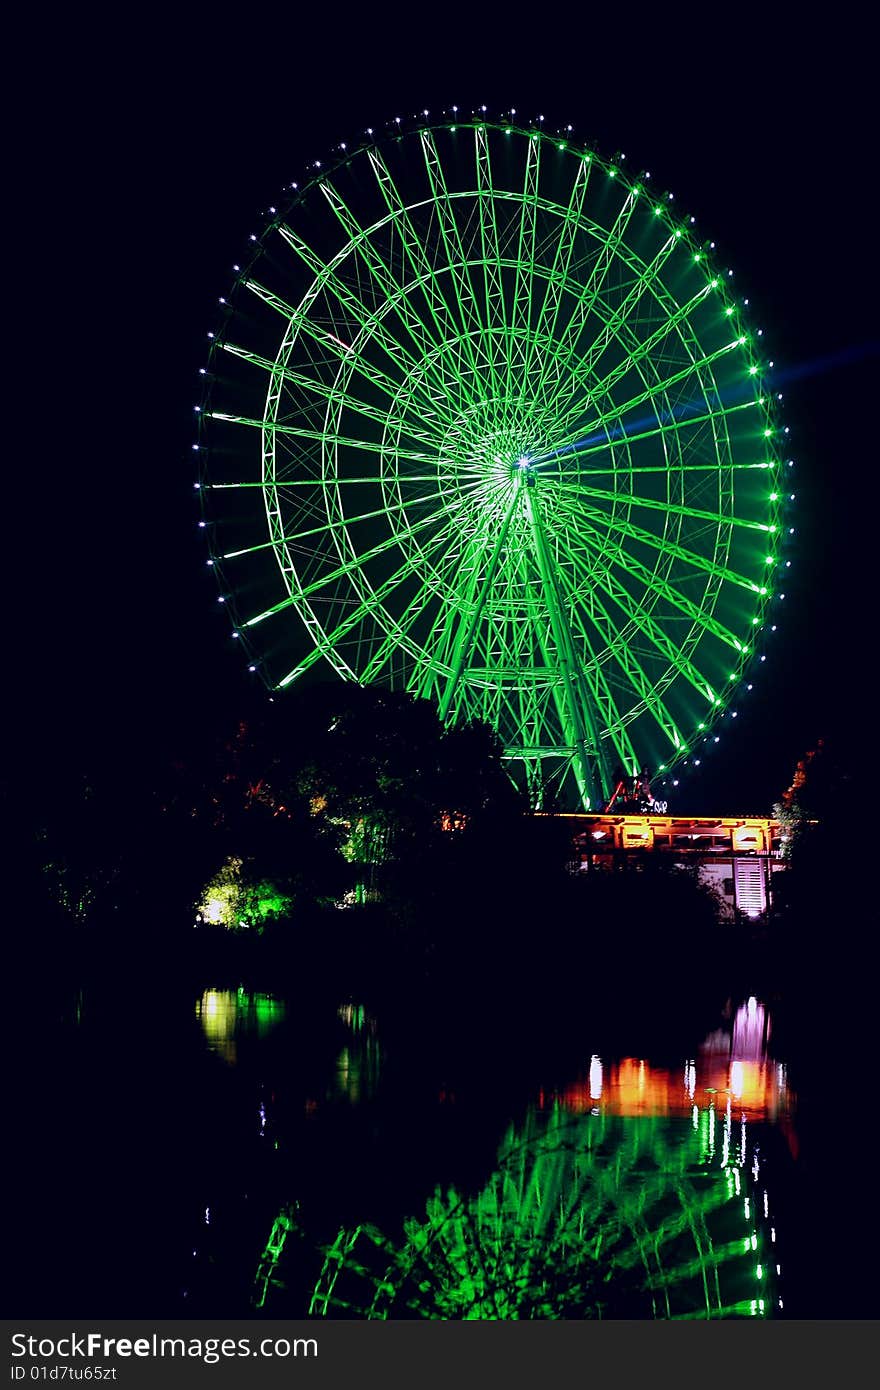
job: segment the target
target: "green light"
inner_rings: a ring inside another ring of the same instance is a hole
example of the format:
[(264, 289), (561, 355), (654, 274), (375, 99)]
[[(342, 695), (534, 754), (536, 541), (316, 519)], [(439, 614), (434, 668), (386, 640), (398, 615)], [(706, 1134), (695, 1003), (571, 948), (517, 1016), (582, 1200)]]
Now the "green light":
[(230, 857), (206, 886), (196, 908), (196, 924), (224, 928), (228, 930), (253, 929), (260, 933), (268, 921), (287, 916), (292, 908), (292, 900), (266, 881), (256, 882), (246, 874), (244, 862), (240, 858)]
[[(771, 436), (772, 432), (771, 428), (765, 428), (763, 432), (765, 438)], [(766, 465), (769, 466), (771, 465)]]
[[(352, 175), (325, 174), (326, 215), (335, 219), (339, 253), (325, 260), (299, 224), (280, 227), (298, 296), (294, 305), (254, 277), (241, 283), (254, 315), (241, 315), (241, 343), (223, 343), (233, 370), (214, 386), (209, 420), (227, 472), (210, 483), (216, 555), (227, 557), (229, 594), (240, 606), (236, 628), (257, 638), (267, 686), (283, 691), (319, 665), (356, 684), (391, 687), (432, 702), (446, 724), (484, 719), (498, 732), (509, 767), (537, 805), (545, 772), (567, 808), (604, 805), (615, 767), (656, 766), (677, 727), (694, 729), (710, 679), (721, 683), (718, 653), (735, 647), (750, 619), (726, 596), (751, 585), (757, 554), (744, 544), (766, 520), (766, 495), (751, 486), (758, 390), (747, 383), (711, 294), (727, 284), (692, 227), (673, 223), (644, 187), (603, 159), (593, 180), (590, 155), (573, 145), (571, 162), (551, 160), (552, 133), (521, 130), (466, 115), (458, 154), (429, 125), (405, 136), (418, 158), (406, 162), (383, 139), (352, 156)], [(741, 316), (726, 287), (719, 300), (726, 316)], [(623, 176), (620, 196), (609, 191), (601, 172)], [(535, 456), (535, 468), (514, 470), (517, 459)], [(687, 253), (700, 273), (687, 274)]]
[[(524, 1126), (507, 1131), (495, 1165), (480, 1191), (437, 1188), (419, 1215), (408, 1217), (392, 1238), (370, 1224), (352, 1224), (323, 1249), (325, 1259), (313, 1289), (308, 1316), (389, 1320), (405, 1315), (436, 1320), (630, 1319), (746, 1317), (757, 1312), (758, 1300), (742, 1299), (741, 1278), (750, 1278), (749, 1243), (729, 1238), (730, 1202), (724, 1170), (705, 1168), (706, 1147), (711, 1155), (711, 1133), (695, 1108), (694, 1127), (680, 1144), (668, 1141), (649, 1115), (622, 1119), (597, 1113), (571, 1117), (558, 1105), (549, 1116), (530, 1111)], [(291, 1221), (274, 1224), (259, 1272), (265, 1293), (290, 1286), (286, 1270), (277, 1265)]]
[(765, 557), (765, 563), (771, 566), (774, 562), (774, 557), (770, 555)]
[(702, 730), (706, 728), (706, 726), (705, 722), (700, 722), (697, 727)]
[(753, 617), (752, 620), (752, 624), (754, 625), (758, 625), (759, 623), (759, 618), (757, 617)]
[(779, 494), (774, 492), (769, 495), (769, 500), (774, 501), (778, 500)]
[(759, 368), (754, 364), (749, 367), (749, 375), (753, 376), (757, 375)]

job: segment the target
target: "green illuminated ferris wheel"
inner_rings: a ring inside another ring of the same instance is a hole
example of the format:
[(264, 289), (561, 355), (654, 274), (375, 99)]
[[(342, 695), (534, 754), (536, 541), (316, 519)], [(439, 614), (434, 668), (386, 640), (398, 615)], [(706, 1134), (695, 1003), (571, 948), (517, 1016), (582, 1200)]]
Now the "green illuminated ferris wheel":
[(447, 722), (481, 718), (497, 729), (512, 767), (537, 799), (555, 780), (578, 805), (594, 807), (606, 800), (620, 771), (666, 773), (695, 755), (729, 705), (764, 628), (780, 563), (784, 461), (759, 336), (749, 332), (729, 275), (687, 217), (649, 179), (543, 128), (452, 111), (442, 121), (396, 122), (310, 168), (305, 184), (290, 186), (237, 276), (212, 343), (200, 420), (201, 492), (222, 594), (253, 663), (274, 690), (287, 690), (313, 666), (432, 699)]

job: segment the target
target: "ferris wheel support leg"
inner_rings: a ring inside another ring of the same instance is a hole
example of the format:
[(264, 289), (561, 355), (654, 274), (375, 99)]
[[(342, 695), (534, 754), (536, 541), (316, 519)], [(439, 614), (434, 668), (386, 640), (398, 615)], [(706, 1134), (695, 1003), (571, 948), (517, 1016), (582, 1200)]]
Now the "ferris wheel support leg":
[(475, 638), (484, 607), (499, 567), (510, 524), (518, 500), (515, 492), (507, 508), (481, 585), (468, 618), (463, 615), (453, 650), (452, 670), (439, 705), (440, 721), (446, 721), (455, 691), (462, 674)]
[(573, 768), (584, 809), (606, 802), (610, 794), (611, 782), (586, 693), (570, 629), (564, 613), (538, 506), (534, 497), (534, 488), (524, 481), (520, 489), (529, 523), (545, 602), (561, 669), (563, 687), (562, 716), (566, 739), (574, 748)]

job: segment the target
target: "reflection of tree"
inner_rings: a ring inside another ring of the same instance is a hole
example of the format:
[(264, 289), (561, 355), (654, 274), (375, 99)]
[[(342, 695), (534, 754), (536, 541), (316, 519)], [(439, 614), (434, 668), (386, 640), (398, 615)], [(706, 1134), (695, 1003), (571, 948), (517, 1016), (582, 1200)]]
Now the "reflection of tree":
[[(400, 1241), (368, 1225), (341, 1230), (326, 1252), (308, 1311), (337, 1317), (462, 1319), (705, 1318), (761, 1314), (771, 1307), (749, 1207), (739, 1196), (739, 1181), (732, 1171), (700, 1162), (699, 1137), (689, 1125), (676, 1130), (649, 1117), (616, 1119), (600, 1113), (571, 1118), (558, 1108), (548, 1116), (531, 1115), (521, 1133), (510, 1131), (499, 1153), (498, 1167), (475, 1196), (437, 1190), (427, 1204), (424, 1219), (406, 1220)], [(263, 1295), (273, 1282), (263, 1257)]]
[(240, 987), (236, 990), (205, 990), (194, 1008), (210, 1049), (233, 1065), (237, 1060), (237, 1036), (263, 1037), (285, 1017), (285, 1003), (265, 993), (251, 992)]

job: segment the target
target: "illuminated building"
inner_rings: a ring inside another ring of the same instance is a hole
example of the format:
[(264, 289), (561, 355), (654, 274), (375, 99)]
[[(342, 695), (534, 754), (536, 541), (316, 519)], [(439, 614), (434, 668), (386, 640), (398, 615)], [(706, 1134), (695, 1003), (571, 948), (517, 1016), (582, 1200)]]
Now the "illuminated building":
[(699, 864), (699, 878), (717, 891), (723, 919), (764, 919), (772, 907), (775, 875), (785, 870), (783, 829), (779, 821), (766, 817), (696, 817), (649, 814), (604, 814), (575, 814), (559, 817), (572, 823), (576, 867), (582, 872), (623, 868), (638, 861), (645, 852), (661, 853), (680, 865)]

